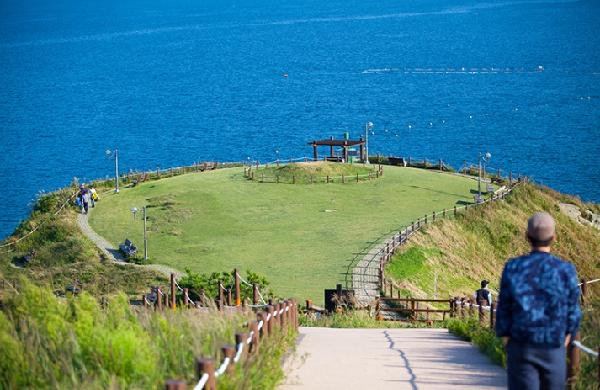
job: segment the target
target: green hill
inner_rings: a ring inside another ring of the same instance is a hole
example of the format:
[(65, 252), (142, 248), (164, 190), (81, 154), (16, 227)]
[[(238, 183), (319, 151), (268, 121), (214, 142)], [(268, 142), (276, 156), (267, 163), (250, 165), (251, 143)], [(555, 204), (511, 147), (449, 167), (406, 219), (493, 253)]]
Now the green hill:
[(130, 208), (147, 205), (149, 224), (149, 255), (152, 261), (182, 270), (188, 268), (200, 272), (218, 272), (236, 267), (243, 272), (248, 269), (266, 276), (278, 294), (322, 301), (323, 289), (332, 287), (344, 278), (348, 260), (371, 240), (432, 211), (451, 207), (457, 203), (471, 202), (476, 181), (459, 176), (411, 168), (385, 167), (384, 176), (372, 181), (312, 185), (261, 183), (244, 178), (242, 167), (181, 176), (145, 183), (102, 199), (91, 213), (91, 227), (115, 245), (128, 238), (141, 247), (143, 227), (139, 217), (135, 221)]

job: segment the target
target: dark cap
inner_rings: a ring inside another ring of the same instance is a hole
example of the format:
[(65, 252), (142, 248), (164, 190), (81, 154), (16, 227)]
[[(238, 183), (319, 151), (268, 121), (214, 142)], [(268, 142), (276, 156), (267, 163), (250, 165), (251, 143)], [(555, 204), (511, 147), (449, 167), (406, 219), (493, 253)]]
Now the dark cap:
[(554, 236), (555, 232), (555, 222), (551, 215), (545, 212), (538, 212), (528, 219), (527, 235), (532, 239), (541, 242), (550, 240)]

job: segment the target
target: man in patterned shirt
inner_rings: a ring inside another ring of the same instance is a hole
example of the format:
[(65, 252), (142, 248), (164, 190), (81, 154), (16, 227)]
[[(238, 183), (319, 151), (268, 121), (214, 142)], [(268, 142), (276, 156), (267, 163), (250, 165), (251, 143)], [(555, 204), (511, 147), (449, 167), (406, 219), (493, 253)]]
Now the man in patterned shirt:
[(580, 291), (574, 265), (551, 254), (550, 248), (555, 239), (555, 222), (549, 214), (540, 212), (533, 215), (528, 221), (527, 236), (533, 250), (528, 254), (508, 261), (503, 270), (497, 309), (496, 335), (503, 338), (507, 353), (507, 369), (509, 389), (564, 389), (566, 381), (566, 353), (565, 348), (577, 331), (581, 317), (578, 301)]

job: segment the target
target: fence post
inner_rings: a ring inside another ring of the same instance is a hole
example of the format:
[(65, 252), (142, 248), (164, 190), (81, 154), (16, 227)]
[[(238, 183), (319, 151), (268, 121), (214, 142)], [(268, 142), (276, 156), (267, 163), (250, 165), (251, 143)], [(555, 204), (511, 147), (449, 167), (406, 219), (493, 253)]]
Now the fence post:
[(455, 204), (454, 206), (454, 217), (456, 217), (457, 213), (457, 208)]
[(147, 303), (146, 295), (144, 295), (146, 294), (142, 295), (142, 305), (143, 307), (147, 307), (148, 306)]
[(495, 302), (490, 305), (490, 329), (494, 330), (495, 326), (495, 316), (496, 304)]
[(434, 210), (432, 213), (432, 221), (435, 222), (436, 218), (436, 213)]
[(292, 183), (293, 184), (297, 183), (296, 182), (295, 175), (293, 175), (292, 180), (293, 178)]
[(574, 389), (576, 381), (580, 368), (580, 350), (573, 343), (574, 340), (580, 341), (580, 334), (578, 331), (574, 338), (572, 339), (567, 348), (568, 361), (567, 372), (567, 380), (568, 388)]
[(175, 284), (175, 275), (176, 274), (172, 273), (170, 275), (170, 287), (171, 303), (170, 305), (172, 309), (175, 309), (176, 307), (176, 303)]
[(258, 322), (256, 321), (251, 321), (249, 325), (250, 332), (252, 332), (252, 338), (249, 351), (251, 353), (258, 353), (259, 349), (259, 342), (260, 338), (258, 328)]
[(306, 310), (309, 311), (311, 310), (312, 304), (312, 300), (308, 299), (306, 301)]
[(342, 184), (346, 183), (345, 182), (345, 178), (343, 174), (341, 176), (342, 180)]
[(414, 320), (416, 319), (415, 304), (415, 303), (414, 299), (411, 299), (411, 319)]
[(234, 269), (234, 276), (235, 296), (235, 306), (240, 306), (241, 304), (241, 298), (240, 283), (240, 279), (238, 274), (237, 269)]
[(359, 175), (357, 172), (356, 177), (356, 181), (358, 184), (359, 180)]
[(231, 287), (227, 289), (227, 293), (226, 298), (227, 304), (228, 306), (232, 306), (232, 292)]
[(160, 287), (158, 287), (157, 290), (157, 301), (156, 299), (157, 308), (159, 311), (162, 310), (162, 295), (163, 295)]
[(411, 226), (411, 233), (415, 231), (415, 223), (413, 220), (411, 223), (412, 228)]
[(260, 311), (262, 312), (257, 313), (257, 318), (258, 322), (262, 321), (263, 325), (260, 331), (261, 333), (260, 335), (262, 339), (263, 338), (268, 337), (267, 320), (267, 316), (268, 316), (264, 311)]
[(189, 292), (188, 288), (184, 288), (183, 295), (183, 299), (184, 301), (183, 306), (189, 308)]
[(187, 384), (185, 381), (179, 380), (168, 380), (165, 384), (165, 390), (186, 390), (187, 388)]
[(474, 305), (472, 300), (470, 299), (468, 300), (469, 306), (469, 316), (472, 317), (474, 316)]
[(242, 359), (247, 353), (247, 348), (246, 344), (247, 338), (247, 333), (245, 332), (239, 332), (235, 334), (236, 351), (240, 344), (244, 345), (243, 346), (242, 349), (242, 353), (240, 359)]
[(446, 218), (446, 209), (444, 208), (443, 210), (442, 217), (445, 218)]
[(266, 322), (267, 330), (268, 334), (271, 335), (273, 330), (272, 327), (274, 320), (274, 315), (273, 317), (274, 312), (274, 308), (272, 305), (268, 305), (267, 308), (267, 316), (268, 318), (270, 314), (270, 319)]
[(219, 309), (222, 310), (225, 303), (224, 287), (223, 286), (221, 282), (221, 281), (218, 282), (219, 300)]
[(461, 318), (465, 318), (466, 315), (465, 310), (466, 303), (464, 298), (462, 299), (461, 300), (461, 309), (460, 314)]
[(326, 178), (326, 182), (328, 185), (329, 181), (329, 175), (327, 175)]
[(215, 365), (214, 359), (208, 358), (199, 358), (196, 362), (196, 367), (197, 379), (200, 380), (204, 373), (208, 374), (208, 380), (205, 385), (204, 390), (216, 390)]
[(221, 347), (221, 352), (223, 356), (223, 359), (228, 358), (230, 359), (230, 362), (226, 369), (226, 373), (230, 373), (233, 371), (234, 367), (234, 357), (236, 352), (234, 347), (230, 345), (225, 345)]
[(480, 324), (483, 324), (484, 320), (483, 305), (482, 307), (481, 301), (478, 305), (478, 310), (479, 320)]
[(258, 287), (256, 283), (253, 283), (252, 287), (253, 289), (253, 305), (257, 305), (259, 301)]
[(286, 302), (285, 300), (282, 304), (280, 301), (279, 306), (279, 310), (280, 328), (283, 330), (285, 326), (286, 320), (286, 312), (285, 310), (286, 306)]
[(581, 281), (581, 298), (580, 296), (582, 306), (585, 304), (587, 292), (587, 282), (585, 278), (582, 278)]

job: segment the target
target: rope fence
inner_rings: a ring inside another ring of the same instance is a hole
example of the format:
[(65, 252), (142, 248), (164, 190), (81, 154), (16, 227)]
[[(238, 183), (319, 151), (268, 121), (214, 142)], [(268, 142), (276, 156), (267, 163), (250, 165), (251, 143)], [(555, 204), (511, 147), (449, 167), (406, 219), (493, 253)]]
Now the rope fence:
[[(206, 357), (197, 357), (196, 362), (196, 372), (197, 382), (191, 385), (194, 390), (217, 390), (217, 378), (233, 371), (238, 364), (244, 359), (250, 359), (259, 353), (261, 344), (273, 338), (276, 334), (297, 331), (299, 325), (298, 318), (298, 306), (294, 300), (287, 300), (278, 303), (265, 305), (265, 310), (256, 313), (256, 320), (250, 321), (244, 325), (248, 331), (235, 333), (235, 347), (228, 345), (223, 345), (220, 350), (220, 358)], [(188, 386), (187, 382), (180, 380), (170, 380), (165, 383), (165, 390), (186, 390)]]

